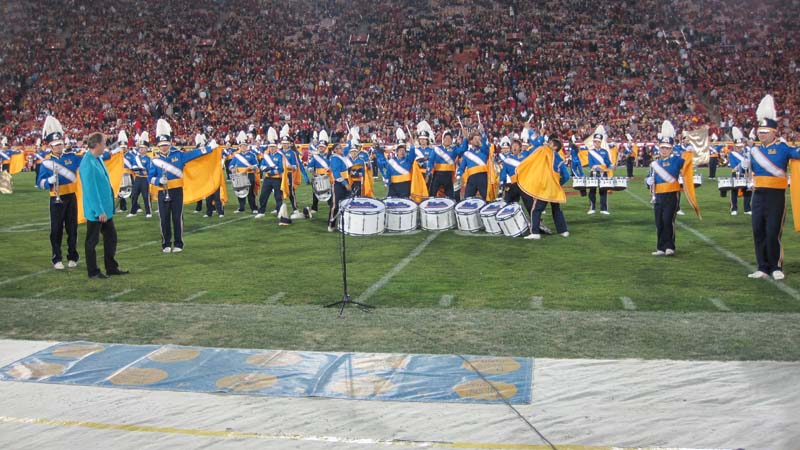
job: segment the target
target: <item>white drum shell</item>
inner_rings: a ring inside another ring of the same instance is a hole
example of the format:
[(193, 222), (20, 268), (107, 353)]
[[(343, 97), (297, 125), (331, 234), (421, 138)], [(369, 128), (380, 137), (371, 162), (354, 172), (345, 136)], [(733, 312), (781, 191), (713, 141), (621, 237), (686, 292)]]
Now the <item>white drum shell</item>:
[(434, 198), (423, 201), (420, 205), (420, 222), (421, 228), (430, 231), (439, 231), (452, 229), (455, 225), (455, 215), (454, 210), (455, 202), (450, 199), (444, 198)]

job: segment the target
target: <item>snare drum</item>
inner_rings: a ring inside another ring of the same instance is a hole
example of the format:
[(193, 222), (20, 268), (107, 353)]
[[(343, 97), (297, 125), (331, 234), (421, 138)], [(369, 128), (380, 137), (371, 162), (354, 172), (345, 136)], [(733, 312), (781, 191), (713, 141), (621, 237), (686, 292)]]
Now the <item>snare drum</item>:
[(728, 177), (721, 177), (717, 179), (718, 185), (718, 189), (721, 191), (729, 191), (733, 189), (733, 179)]
[(627, 189), (628, 183), (628, 179), (624, 177), (615, 177), (614, 180), (614, 186), (613, 190), (617, 191), (621, 191)]
[(693, 183), (695, 187), (699, 187), (702, 186), (702, 176), (699, 174), (695, 174), (697, 175), (693, 175)]
[(240, 172), (232, 172), (230, 175), (231, 182), (236, 196), (239, 198), (243, 198), (247, 196), (249, 192), (251, 184), (249, 178), (248, 173)]
[(480, 217), (486, 232), (490, 234), (498, 235), (503, 234), (503, 230), (500, 227), (497, 221), (496, 216), (501, 209), (507, 205), (503, 200), (498, 200), (487, 204), (480, 210)]
[(599, 188), (604, 189), (613, 190), (615, 186), (615, 182), (614, 178), (599, 178)]
[(587, 188), (597, 188), (599, 185), (599, 179), (596, 177), (588, 177), (585, 179), (586, 187)]
[(529, 231), (529, 223), (519, 203), (513, 203), (505, 206), (496, 214), (496, 220), (504, 235), (511, 237), (517, 237), (521, 236)]
[(479, 198), (468, 198), (458, 203), (455, 207), (456, 218), (458, 229), (462, 231), (477, 232), (483, 227), (480, 213), (481, 209), (486, 205), (485, 201)]
[(379, 234), (384, 231), (386, 222), (385, 213), (385, 205), (380, 201), (375, 199), (362, 197), (355, 197), (357, 198), (343, 200), (340, 204), (342, 218), (339, 222), (340, 230), (349, 235), (358, 236), (370, 236)]
[(585, 189), (586, 187), (586, 177), (573, 177), (572, 180), (572, 188), (575, 189)]
[(132, 177), (130, 173), (123, 173), (118, 195), (121, 198), (126, 199), (130, 197), (132, 193)]
[(416, 229), (418, 221), (418, 205), (414, 202), (408, 199), (390, 197), (385, 199), (384, 203), (386, 210), (386, 232), (408, 232)]
[(325, 202), (331, 198), (332, 187), (330, 177), (326, 174), (318, 174), (313, 177), (312, 184), (313, 191), (316, 196), (318, 200)]
[(455, 217), (454, 210), (455, 202), (448, 198), (431, 198), (422, 202), (419, 206), (421, 227), (426, 230), (431, 231), (436, 231), (452, 229), (455, 225)]
[(747, 187), (747, 178), (745, 177), (736, 177), (734, 178), (733, 179), (733, 184), (734, 188), (739, 189), (746, 189)]

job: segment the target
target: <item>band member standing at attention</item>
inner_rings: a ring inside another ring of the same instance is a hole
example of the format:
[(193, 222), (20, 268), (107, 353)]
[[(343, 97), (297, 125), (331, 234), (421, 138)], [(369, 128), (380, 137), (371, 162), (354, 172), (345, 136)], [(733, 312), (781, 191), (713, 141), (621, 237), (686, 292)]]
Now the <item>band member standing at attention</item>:
[[(172, 146), (173, 138), (171, 126), (163, 119), (159, 119), (156, 128), (156, 141), (159, 151), (158, 158), (152, 159), (148, 175), (150, 184), (158, 188), (158, 200), (163, 253), (175, 253), (182, 252), (184, 245), (182, 238), (183, 228), (183, 169), (185, 164), (210, 152), (209, 147), (183, 152)], [(212, 141), (211, 147), (217, 145)]]
[(256, 179), (259, 175), (258, 162), (256, 155), (250, 151), (247, 141), (247, 137), (244, 131), (240, 131), (236, 138), (238, 149), (233, 154), (229, 164), (228, 164), (230, 172), (241, 173), (247, 174), (250, 184), (246, 198), (238, 198), (239, 208), (234, 213), (240, 213), (245, 211), (245, 204), (248, 203), (253, 213), (257, 212), (257, 207), (255, 199), (255, 193)]
[(638, 147), (633, 143), (633, 139), (630, 134), (626, 133), (626, 137), (627, 141), (623, 145), (623, 150), (622, 155), (625, 162), (626, 166), (627, 173), (626, 174), (629, 179), (633, 178), (634, 165), (637, 155), (638, 151)]
[(330, 167), (334, 178), (333, 191), (333, 207), (330, 211), (328, 223), (328, 231), (332, 232), (336, 230), (336, 225), (340, 211), (341, 202), (350, 196), (351, 188), (349, 181), (349, 171), (352, 166), (352, 162), (348, 156), (343, 155), (343, 144), (335, 144), (333, 148), (333, 153), (330, 159)]
[[(601, 146), (605, 137), (605, 131), (602, 126), (598, 126), (593, 136), (592, 142), (593, 148), (589, 149), (588, 154), (588, 158), (590, 170), (590, 176), (607, 178), (612, 167), (608, 151)], [(609, 215), (608, 206), (608, 189), (603, 188), (599, 188), (600, 194), (600, 204), (601, 214)], [(590, 208), (587, 214), (595, 214), (596, 210), (596, 197), (598, 188), (593, 187), (589, 189), (589, 195)]]
[(463, 145), (454, 145), (451, 130), (445, 130), (442, 135), (442, 145), (434, 146), (432, 149), (431, 156), (428, 160), (428, 172), (431, 178), (429, 191), (431, 196), (435, 196), (438, 191), (442, 189), (446, 198), (455, 199), (453, 182), (454, 174), (456, 170), (456, 161), (463, 153), (467, 148)]
[(719, 160), (722, 146), (718, 141), (718, 136), (714, 133), (711, 137), (711, 144), (709, 147), (709, 179), (713, 180), (716, 179), (716, 171), (719, 164)]
[[(756, 258), (759, 270), (748, 275), (751, 278), (767, 278), (770, 274), (774, 280), (783, 280), (785, 276), (782, 270), (783, 254), (781, 239), (786, 211), (786, 197), (785, 192), (788, 185), (787, 170), (790, 160), (800, 159), (800, 149), (791, 147), (778, 140), (777, 130), (778, 126), (776, 109), (772, 95), (767, 95), (761, 101), (756, 112), (758, 123), (758, 136), (759, 144), (751, 148), (750, 161), (754, 184), (754, 191), (752, 201), (752, 225)], [(798, 207), (795, 203), (792, 208)]]
[[(86, 139), (89, 150), (81, 161), (79, 174), (82, 185), (82, 198), (85, 217), (87, 221), (85, 249), (87, 268), (89, 278), (105, 279), (112, 275), (124, 275), (130, 272), (120, 270), (115, 258), (117, 242), (117, 233), (113, 222), (114, 206), (113, 190), (110, 181), (108, 172), (101, 159), (105, 149), (104, 136), (100, 133), (93, 133)], [(96, 257), (96, 247), (101, 233), (103, 234), (104, 256), (104, 266), (107, 274), (102, 273), (98, 267)]]
[(151, 159), (148, 154), (149, 148), (149, 133), (145, 130), (139, 137), (136, 150), (132, 150), (125, 155), (126, 166), (131, 171), (133, 179), (131, 212), (126, 217), (134, 217), (141, 208), (138, 202), (140, 194), (141, 196), (147, 218), (151, 218), (151, 203), (148, 179), (148, 173)]
[[(328, 148), (329, 144), (329, 140), (327, 131), (323, 130), (319, 133), (317, 146), (312, 150), (307, 167), (311, 171), (313, 176), (331, 176)], [(319, 202), (316, 192), (312, 192), (312, 205), (309, 213), (311, 218), (318, 212)], [(332, 197), (327, 200), (329, 207), (332, 207)], [(332, 185), (335, 181), (331, 180)]]
[(277, 134), (274, 129), (270, 127), (268, 134), (268, 143), (267, 148), (261, 159), (260, 168), (263, 175), (262, 185), (259, 200), (259, 206), (258, 213), (255, 217), (258, 219), (264, 217), (269, 197), (274, 193), (276, 204), (276, 211), (279, 211), (283, 203), (283, 194), (281, 190), (281, 184), (283, 173), (285, 169), (284, 159), (281, 153), (277, 152)]
[[(729, 166), (732, 170), (732, 177), (737, 178), (748, 178), (749, 170), (749, 149), (745, 146), (743, 132), (737, 127), (733, 127), (732, 130), (734, 145), (728, 155), (729, 161)], [(735, 188), (731, 191), (730, 210), (730, 214), (735, 217), (738, 213), (738, 200), (740, 191), (743, 196), (744, 210), (745, 214), (751, 215), (751, 205), (752, 191), (746, 188)]]
[(42, 162), (37, 179), (37, 188), (50, 191), (50, 240), (52, 251), (52, 262), (54, 269), (63, 270), (62, 253), (61, 246), (64, 230), (66, 230), (68, 251), (67, 253), (68, 267), (73, 268), (77, 266), (79, 255), (76, 249), (77, 237), (78, 211), (76, 194), (77, 188), (77, 173), (82, 157), (72, 153), (65, 153), (64, 133), (60, 122), (52, 116), (46, 116), (42, 133), (44, 142), (49, 145), (51, 152), (48, 159)]

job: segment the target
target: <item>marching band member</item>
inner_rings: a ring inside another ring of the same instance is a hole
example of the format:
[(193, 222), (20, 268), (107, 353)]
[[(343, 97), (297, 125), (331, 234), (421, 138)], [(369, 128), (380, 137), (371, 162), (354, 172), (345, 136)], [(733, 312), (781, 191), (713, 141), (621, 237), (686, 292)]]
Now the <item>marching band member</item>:
[[(786, 198), (785, 193), (788, 183), (786, 171), (790, 161), (800, 159), (800, 149), (791, 147), (777, 139), (777, 116), (772, 95), (766, 95), (757, 107), (758, 131), (759, 145), (751, 148), (749, 161), (754, 183), (754, 190), (752, 200), (752, 223), (755, 251), (758, 267), (757, 271), (748, 275), (751, 278), (767, 278), (770, 274), (774, 280), (783, 280), (785, 276), (782, 270), (783, 254), (781, 238), (786, 210)], [(799, 165), (793, 162), (793, 169)], [(793, 192), (792, 201), (796, 200)]]
[(11, 156), (22, 153), (18, 150), (13, 150), (8, 147), (8, 141), (7, 137), (3, 136), (0, 140), (0, 161), (2, 165), (0, 168), (0, 172), (4, 171), (10, 173)]
[(718, 142), (719, 138), (715, 133), (712, 133), (711, 140), (711, 144), (709, 148), (709, 179), (713, 180), (716, 179), (716, 171), (719, 164), (720, 153), (723, 146)]
[(445, 130), (442, 135), (442, 144), (432, 148), (431, 156), (428, 160), (428, 172), (431, 178), (429, 191), (431, 196), (435, 196), (439, 189), (443, 189), (446, 197), (451, 199), (455, 199), (453, 182), (454, 174), (456, 170), (456, 160), (466, 151), (466, 147), (462, 145), (454, 145), (452, 133), (450, 130)]
[(306, 176), (300, 168), (303, 165), (299, 154), (296, 150), (289, 136), (289, 127), (286, 123), (282, 128), (280, 133), (281, 145), (280, 153), (282, 154), (286, 167), (284, 168), (287, 179), (287, 185), (288, 195), (292, 211), (290, 219), (299, 219), (305, 217), (298, 211), (295, 191), (295, 183), (299, 184), (301, 180), (295, 180), (296, 174), (300, 173)]
[(566, 164), (559, 154), (562, 145), (559, 139), (550, 139), (545, 143), (531, 151), (517, 168), (517, 182), (522, 193), (532, 198), (530, 234), (524, 238), (532, 241), (540, 239), (543, 231), (541, 224), (541, 217), (549, 202), (557, 232), (564, 237), (568, 237), (570, 233), (560, 204), (566, 202), (566, 195), (562, 186), (570, 180), (570, 171)]
[[(739, 178), (748, 176), (748, 162), (750, 158), (749, 149), (745, 146), (743, 132), (737, 127), (732, 127), (732, 134), (734, 142), (734, 147), (729, 153), (729, 166), (732, 170), (732, 177)], [(730, 214), (735, 217), (738, 213), (738, 198), (740, 191), (744, 196), (744, 210), (746, 215), (751, 215), (751, 205), (752, 191), (746, 188), (735, 188), (731, 191), (730, 208)]]
[(415, 155), (415, 159), (426, 162), (426, 168), (425, 176), (430, 176), (430, 168), (428, 163), (432, 158), (435, 150), (430, 146), (434, 133), (427, 121), (423, 120), (417, 126), (417, 146), (412, 145), (412, 150)]
[(246, 198), (238, 198), (239, 208), (233, 213), (240, 213), (245, 211), (245, 203), (248, 202), (252, 212), (257, 214), (257, 208), (255, 198), (256, 178), (258, 175), (258, 161), (255, 153), (251, 151), (247, 142), (247, 137), (244, 131), (240, 131), (236, 138), (238, 149), (234, 152), (228, 165), (230, 172), (243, 173), (247, 174), (250, 184)]
[(333, 191), (333, 207), (330, 211), (328, 223), (328, 231), (332, 232), (336, 230), (336, 224), (340, 211), (340, 203), (350, 195), (351, 190), (351, 186), (349, 182), (349, 171), (353, 164), (349, 157), (343, 154), (343, 148), (342, 144), (335, 144), (333, 148), (333, 153), (330, 159), (330, 167), (334, 178)]
[[(202, 127), (195, 136), (195, 148), (200, 148), (206, 146), (207, 139), (204, 133)], [(194, 212), (192, 213), (198, 213), (202, 212), (203, 208), (203, 198), (197, 201)]]
[[(687, 152), (686, 156), (677, 155), (673, 150), (675, 131), (672, 125), (668, 120), (663, 122), (658, 146), (659, 158), (651, 163), (650, 173), (646, 181), (654, 195), (654, 212), (657, 235), (657, 249), (651, 255), (658, 256), (672, 256), (676, 253), (675, 232), (675, 222), (679, 206), (681, 186), (678, 179), (681, 175), (691, 180), (692, 173), (691, 152)], [(693, 189), (693, 184), (687, 182), (684, 187), (691, 195)], [(689, 198), (699, 215), (699, 211), (696, 207), (696, 201), (690, 194)], [(688, 155), (689, 160), (685, 159)]]
[(366, 167), (370, 159), (369, 154), (365, 151), (361, 150), (358, 138), (354, 136), (342, 152), (349, 157), (352, 164), (349, 170), (350, 175), (349, 179), (351, 190), (354, 196), (364, 196), (364, 187)]
[(466, 188), (464, 194), (465, 198), (477, 196), (485, 201), (488, 194), (488, 185), (489, 185), (487, 164), (489, 157), (490, 150), (488, 141), (485, 133), (481, 127), (481, 132), (474, 132), (470, 135), (469, 140), (465, 137), (462, 146), (467, 148), (462, 154), (462, 162), (457, 171), (457, 184), (462, 185), (460, 181), (463, 177)]
[(36, 150), (33, 156), (33, 160), (35, 171), (36, 178), (38, 179), (41, 163), (50, 157), (51, 152), (49, 148), (41, 149), (41, 138), (37, 138), (36, 145)]
[[(158, 158), (152, 159), (148, 173), (150, 184), (159, 188), (158, 199), (163, 253), (175, 253), (182, 252), (184, 245), (182, 238), (183, 226), (183, 169), (185, 164), (210, 152), (210, 147), (201, 148), (183, 152), (176, 148), (172, 147), (173, 138), (171, 126), (163, 119), (159, 119), (156, 128), (156, 141), (159, 151)], [(212, 147), (216, 145), (212, 142)]]
[[(323, 130), (319, 133), (317, 146), (315, 148), (316, 151), (312, 153), (307, 165), (308, 170), (310, 170), (314, 176), (320, 175), (331, 176), (328, 149), (329, 140), (327, 131)], [(318, 212), (319, 200), (312, 188), (312, 205), (309, 214), (311, 217)], [(333, 201), (331, 197), (327, 201), (329, 207), (331, 207)]]
[(634, 168), (634, 163), (637, 155), (638, 149), (633, 142), (633, 138), (630, 134), (626, 133), (626, 137), (627, 141), (623, 145), (623, 149), (622, 156), (625, 162), (626, 166), (627, 173), (626, 174), (629, 179), (633, 178)]
[(276, 204), (276, 211), (280, 211), (283, 201), (283, 194), (281, 190), (281, 182), (285, 167), (283, 155), (277, 151), (277, 134), (271, 126), (268, 133), (268, 142), (267, 149), (263, 154), (261, 159), (260, 168), (263, 175), (262, 185), (259, 200), (259, 209), (256, 218), (260, 218), (264, 217), (269, 197), (274, 193)]
[(413, 164), (415, 164), (415, 154), (407, 151), (405, 140), (405, 135), (402, 130), (398, 127), (396, 134), (398, 141), (394, 149), (394, 157), (388, 157), (382, 147), (376, 147), (376, 154), (379, 164), (384, 170), (389, 183), (388, 196), (390, 197), (407, 198), (411, 197), (411, 187)]
[(148, 154), (149, 148), (149, 133), (145, 130), (139, 137), (136, 150), (132, 150), (125, 155), (125, 166), (132, 172), (133, 182), (131, 198), (132, 198), (131, 210), (127, 217), (134, 217), (140, 209), (138, 201), (141, 194), (147, 219), (152, 217), (150, 196), (148, 178), (148, 173), (151, 159)]
[[(212, 217), (214, 212), (216, 211), (219, 218), (224, 218), (224, 201), (222, 197), (222, 190), (227, 189), (227, 185), (225, 181), (225, 176), (223, 175), (219, 188), (205, 199), (206, 207), (206, 212), (203, 217), (208, 218)], [(224, 150), (220, 154), (220, 162), (221, 167), (225, 167), (226, 157)]]
[(58, 270), (64, 270), (61, 246), (64, 230), (66, 230), (68, 251), (67, 256), (69, 268), (76, 268), (79, 257), (76, 247), (77, 240), (78, 208), (76, 195), (77, 187), (77, 173), (82, 157), (76, 154), (64, 152), (65, 145), (63, 128), (58, 120), (51, 116), (47, 116), (45, 120), (42, 135), (44, 142), (49, 145), (51, 153), (48, 159), (42, 163), (37, 179), (37, 188), (50, 191), (50, 240), (52, 251), (52, 263), (54, 268)]
[[(588, 158), (590, 170), (590, 176), (608, 178), (612, 165), (608, 151), (601, 146), (606, 137), (604, 128), (601, 124), (595, 131), (592, 141), (593, 148), (589, 149), (588, 154)], [(600, 204), (601, 214), (609, 215), (608, 206), (608, 189), (600, 188)], [(598, 188), (593, 187), (588, 190), (590, 208), (587, 214), (595, 214), (596, 210), (596, 196)]]
[[(117, 144), (120, 151), (124, 152), (122, 156), (126, 156), (128, 152), (128, 137), (124, 130), (121, 130), (118, 135)], [(118, 192), (119, 206), (117, 212), (127, 212), (127, 202), (125, 198), (121, 197)], [(123, 158), (123, 162), (125, 173), (131, 173), (127, 158)]]
[(516, 169), (519, 165), (533, 150), (527, 151), (521, 151), (521, 145), (512, 145), (508, 137), (503, 137), (500, 142), (501, 148), (509, 148), (511, 152), (503, 158), (503, 164), (500, 175), (501, 190), (503, 194), (503, 200), (508, 203), (515, 203), (522, 200), (527, 211), (532, 212), (533, 198), (522, 192), (519, 188), (517, 182)]

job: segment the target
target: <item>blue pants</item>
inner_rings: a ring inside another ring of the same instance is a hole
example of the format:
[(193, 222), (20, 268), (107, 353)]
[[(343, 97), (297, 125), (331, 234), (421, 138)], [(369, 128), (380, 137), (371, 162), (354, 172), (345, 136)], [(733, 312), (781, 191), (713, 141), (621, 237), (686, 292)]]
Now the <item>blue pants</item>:
[(753, 194), (752, 203), (752, 225), (756, 258), (759, 270), (768, 274), (776, 270), (782, 270), (782, 261), (783, 251), (781, 243), (781, 239), (786, 211), (785, 189), (756, 188)]
[(542, 213), (546, 208), (549, 203), (551, 206), (551, 210), (557, 233), (563, 233), (568, 231), (567, 225), (560, 203), (551, 203), (536, 199), (533, 199), (533, 206), (531, 214), (531, 234), (541, 234), (542, 232), (540, 227), (541, 223), (541, 217)]
[(259, 207), (258, 211), (260, 214), (264, 214), (266, 210), (266, 206), (270, 196), (274, 191), (274, 195), (276, 202), (276, 210), (280, 210), (283, 202), (283, 195), (281, 189), (281, 178), (273, 178), (265, 177), (262, 181), (262, 186), (259, 201)]
[(162, 249), (172, 246), (174, 233), (174, 246), (178, 248), (183, 248), (184, 244), (182, 240), (183, 222), (183, 217), (182, 213), (183, 207), (183, 187), (179, 187), (169, 189), (170, 200), (166, 201), (166, 193), (162, 190), (158, 192), (158, 199), (160, 220), (162, 241)]

